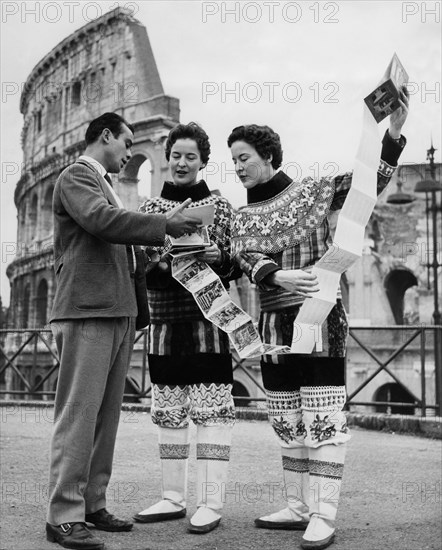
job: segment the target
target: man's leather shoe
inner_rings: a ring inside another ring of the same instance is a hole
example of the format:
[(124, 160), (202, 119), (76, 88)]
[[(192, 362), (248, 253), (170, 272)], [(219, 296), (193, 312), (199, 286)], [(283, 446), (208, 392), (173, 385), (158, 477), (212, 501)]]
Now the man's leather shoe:
[(112, 532), (118, 532), (129, 531), (133, 528), (133, 523), (123, 520), (118, 519), (113, 515), (108, 512), (105, 508), (103, 508), (93, 513), (86, 514), (85, 519), (86, 522), (94, 524), (95, 528), (99, 530), (107, 531)]
[(81, 522), (75, 522), (71, 523), (66, 523), (56, 526), (46, 523), (46, 536), (48, 541), (58, 543), (64, 548), (80, 550), (103, 550), (105, 546), (103, 542), (93, 536), (91, 532), (87, 528), (86, 524)]

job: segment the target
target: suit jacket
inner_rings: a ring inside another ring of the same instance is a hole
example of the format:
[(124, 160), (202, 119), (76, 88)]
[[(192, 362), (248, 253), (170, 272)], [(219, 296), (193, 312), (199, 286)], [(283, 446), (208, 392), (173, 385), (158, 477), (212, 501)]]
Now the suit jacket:
[(54, 260), (55, 278), (57, 286), (50, 321), (69, 319), (100, 317), (137, 317), (137, 307), (126, 247), (128, 245), (163, 245), (165, 236), (166, 216), (161, 214), (148, 214), (129, 211), (119, 208), (101, 175), (86, 161), (80, 160), (66, 168), (59, 177), (55, 185), (53, 199), (54, 231)]

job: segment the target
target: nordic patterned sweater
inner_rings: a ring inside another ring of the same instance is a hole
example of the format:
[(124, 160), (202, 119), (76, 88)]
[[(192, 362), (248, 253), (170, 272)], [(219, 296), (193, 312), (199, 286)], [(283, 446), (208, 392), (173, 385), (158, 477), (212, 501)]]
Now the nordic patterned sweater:
[[(211, 193), (203, 179), (191, 186), (177, 186), (170, 182), (165, 182), (160, 196), (147, 200), (140, 206), (139, 211), (147, 213), (166, 213), (189, 198), (193, 199), (188, 209), (209, 204), (214, 204), (214, 224), (207, 227), (211, 241), (217, 245), (222, 254), (220, 267), (210, 266), (218, 275), (226, 288), (233, 268), (230, 252), (231, 222), (234, 210), (226, 198)], [(165, 272), (156, 267), (149, 272), (147, 278), (150, 324), (159, 324), (169, 322), (196, 321), (205, 319), (191, 294), (172, 277), (170, 270)], [(161, 255), (168, 250), (163, 247), (157, 247), (153, 249)], [(149, 249), (145, 251), (149, 254)]]
[[(275, 311), (302, 303), (305, 299), (277, 286), (272, 286), (266, 282), (266, 277), (279, 270), (311, 269), (332, 244), (328, 219), (328, 212), (341, 209), (351, 186), (352, 174), (337, 175), (333, 180), (322, 179), (318, 182), (308, 177), (299, 182), (292, 181), (284, 172), (278, 171), (269, 182), (248, 189), (248, 204), (237, 211), (232, 226), (232, 253), (237, 264), (253, 283), (258, 285), (262, 311)], [(406, 143), (405, 139), (402, 135), (399, 142), (392, 139), (387, 131), (382, 142), (381, 159), (377, 175), (377, 191), (378, 195), (384, 190), (393, 175), (399, 157)]]

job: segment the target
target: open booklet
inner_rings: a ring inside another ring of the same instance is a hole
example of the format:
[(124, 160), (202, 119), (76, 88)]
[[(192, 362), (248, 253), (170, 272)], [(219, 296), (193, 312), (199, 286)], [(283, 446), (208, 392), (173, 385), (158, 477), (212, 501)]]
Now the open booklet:
[(194, 251), (202, 250), (206, 247), (210, 246), (211, 243), (207, 228), (208, 227), (198, 227), (194, 233), (184, 235), (181, 237), (177, 238), (167, 235), (165, 241), (165, 247), (167, 252)]
[(214, 223), (214, 204), (209, 204), (196, 207), (189, 206), (185, 211), (186, 216), (190, 218), (201, 220), (201, 226), (199, 226), (195, 232), (177, 238), (167, 235), (165, 241), (165, 247), (167, 252), (194, 251), (202, 250), (211, 244), (207, 226)]

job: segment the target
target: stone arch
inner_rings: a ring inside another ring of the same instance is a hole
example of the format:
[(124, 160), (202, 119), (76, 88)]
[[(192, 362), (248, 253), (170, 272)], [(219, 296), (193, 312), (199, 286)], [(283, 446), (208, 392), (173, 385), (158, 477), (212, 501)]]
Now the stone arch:
[[(163, 124), (161, 128), (161, 136), (156, 138), (152, 137), (152, 133), (144, 134), (140, 131), (135, 123), (135, 129), (137, 137), (137, 143), (132, 152), (132, 157), (119, 177), (119, 185), (118, 192), (123, 203), (127, 209), (137, 210), (140, 203), (138, 195), (138, 186), (140, 179), (140, 168), (148, 160), (150, 164), (150, 169), (146, 167), (150, 175), (150, 197), (157, 196), (160, 194), (164, 181), (170, 179), (169, 174), (169, 167), (164, 152), (164, 144), (167, 138), (169, 127)], [(170, 128), (176, 124), (171, 123)]]
[(152, 196), (152, 177), (153, 169), (151, 160), (147, 157), (143, 163), (140, 166), (138, 174), (138, 184), (137, 189), (139, 202), (140, 204)]
[(53, 185), (49, 185), (44, 195), (40, 211), (40, 226), (42, 237), (48, 236), (52, 231), (52, 199), (53, 195), (54, 187)]
[(33, 240), (31, 236), (37, 237), (38, 229), (38, 197), (36, 191), (32, 195), (30, 200), (29, 213), (28, 217), (29, 221), (28, 227), (30, 232), (30, 239), (28, 240)]
[(415, 410), (414, 406), (415, 401), (412, 395), (402, 386), (396, 383), (386, 383), (378, 388), (375, 393), (373, 399), (374, 402), (409, 403), (414, 405), (412, 406), (408, 407), (404, 407), (385, 405), (376, 405), (376, 413), (400, 414), (413, 415), (415, 414)]
[[(130, 174), (132, 178), (138, 178), (138, 170), (147, 158), (151, 165), (151, 184), (150, 195), (151, 197), (159, 195), (163, 186), (164, 181), (170, 178), (169, 167), (165, 155), (164, 145), (171, 128), (177, 124), (179, 120), (162, 120), (161, 125), (154, 131), (141, 124), (135, 124), (135, 134), (137, 137), (137, 142), (132, 153), (132, 159), (126, 166), (124, 172), (125, 176)], [(129, 167), (132, 161), (134, 166)], [(130, 171), (127, 172), (128, 167)]]
[(384, 286), (396, 324), (404, 324), (404, 299), (406, 291), (413, 286), (418, 286), (418, 280), (411, 270), (401, 267), (396, 267), (387, 274), (384, 280)]
[(234, 380), (233, 385), (232, 394), (234, 397), (235, 406), (245, 407), (250, 405), (250, 401), (241, 399), (241, 397), (250, 397), (250, 394), (244, 384), (237, 380)]
[(40, 328), (44, 327), (47, 323), (48, 292), (48, 284), (45, 278), (42, 278), (39, 283), (37, 288), (36, 309), (36, 327)]
[(137, 202), (136, 209), (145, 200), (151, 196), (153, 167), (152, 158), (144, 152), (136, 152), (125, 167), (123, 175), (119, 179), (127, 185), (132, 185), (136, 191)]
[(31, 288), (30, 283), (25, 283), (23, 290), (23, 299), (21, 311), (21, 328), (27, 328), (29, 323), (30, 305), (30, 300)]
[(28, 221), (27, 217), (28, 203), (26, 198), (25, 198), (21, 201), (19, 213), (20, 218), (19, 229), (19, 233), (18, 237), (19, 241), (24, 242), (26, 241), (25, 237)]

